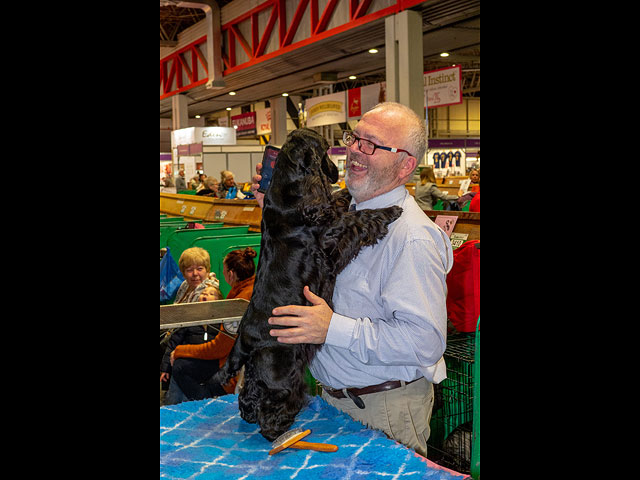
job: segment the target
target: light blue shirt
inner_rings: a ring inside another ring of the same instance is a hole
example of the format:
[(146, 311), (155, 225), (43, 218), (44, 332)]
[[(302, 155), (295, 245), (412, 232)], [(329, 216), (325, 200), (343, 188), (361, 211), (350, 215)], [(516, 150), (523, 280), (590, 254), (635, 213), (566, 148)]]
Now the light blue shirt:
[(391, 380), (411, 381), (424, 376), (432, 383), (439, 383), (446, 378), (446, 367), (442, 356), (446, 346), (447, 315), (446, 310), (446, 276), (453, 264), (452, 248), (448, 236), (423, 212), (403, 185), (387, 193), (358, 204), (355, 209), (380, 208), (397, 205), (403, 208), (402, 216), (390, 225), (389, 233), (375, 245), (363, 248), (355, 259), (338, 275), (333, 296), (334, 311), (324, 345), (316, 354), (310, 366), (311, 374), (323, 384), (337, 389), (375, 385)]

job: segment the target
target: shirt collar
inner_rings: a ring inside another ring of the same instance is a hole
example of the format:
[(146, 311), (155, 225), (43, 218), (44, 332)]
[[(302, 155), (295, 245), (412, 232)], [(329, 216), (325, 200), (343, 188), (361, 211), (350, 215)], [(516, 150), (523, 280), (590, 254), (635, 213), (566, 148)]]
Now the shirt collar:
[[(360, 203), (356, 204), (356, 210), (384, 208), (389, 206), (401, 204), (408, 193), (404, 184), (403, 184), (390, 191)], [(352, 198), (351, 203), (352, 204), (356, 203)]]

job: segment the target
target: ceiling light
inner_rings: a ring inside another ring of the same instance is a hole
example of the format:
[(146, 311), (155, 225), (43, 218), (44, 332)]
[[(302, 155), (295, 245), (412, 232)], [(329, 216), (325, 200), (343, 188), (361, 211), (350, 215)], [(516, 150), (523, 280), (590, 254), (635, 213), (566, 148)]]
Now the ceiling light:
[(348, 78), (348, 79), (353, 80), (355, 80), (357, 77), (358, 76), (352, 75), (351, 74)]
[(233, 109), (230, 107), (226, 107), (227, 112), (228, 111), (231, 111)]
[(195, 115), (196, 120), (197, 119), (201, 118), (201, 116), (199, 115)]
[(283, 98), (284, 97), (288, 97), (290, 95), (287, 93), (282, 93)]
[(372, 54), (378, 53), (378, 50), (374, 48), (372, 48), (367, 51)]
[(442, 57), (448, 57), (450, 54), (447, 52), (443, 52), (439, 55)]
[(230, 93), (229, 91), (229, 95), (233, 96), (237, 94), (236, 93), (235, 91), (231, 91)]

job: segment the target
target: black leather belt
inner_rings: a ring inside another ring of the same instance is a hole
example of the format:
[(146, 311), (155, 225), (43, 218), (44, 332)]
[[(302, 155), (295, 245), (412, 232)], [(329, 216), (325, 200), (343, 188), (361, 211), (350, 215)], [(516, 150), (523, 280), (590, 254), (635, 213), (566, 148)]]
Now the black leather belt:
[[(392, 390), (401, 387), (402, 385), (401, 381), (397, 380), (393, 380), (381, 384), (359, 388), (346, 388), (347, 395), (344, 394), (343, 390), (331, 388), (323, 385), (322, 388), (332, 397), (340, 399), (350, 397), (359, 408), (364, 409), (365, 407), (364, 402), (358, 397), (362, 395), (381, 392)], [(424, 377), (419, 378), (405, 383), (406, 384), (410, 384)]]

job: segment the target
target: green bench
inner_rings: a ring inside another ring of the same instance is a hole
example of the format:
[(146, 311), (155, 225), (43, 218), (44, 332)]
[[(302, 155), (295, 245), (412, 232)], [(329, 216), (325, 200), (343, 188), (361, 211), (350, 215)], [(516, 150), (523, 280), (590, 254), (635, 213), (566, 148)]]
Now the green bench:
[(166, 245), (161, 244), (161, 248), (167, 246), (171, 248), (172, 255), (177, 262), (183, 251), (192, 246), (193, 241), (199, 237), (240, 235), (247, 234), (249, 225), (243, 226), (215, 226), (210, 228), (198, 229), (191, 229), (175, 230), (166, 237)]
[[(166, 247), (168, 243), (167, 243), (169, 236), (179, 229), (184, 229), (190, 221), (179, 221), (181, 222), (167, 223), (160, 223), (160, 248)], [(224, 222), (216, 222), (218, 223), (204, 224), (205, 230), (214, 229), (220, 228), (224, 226)]]

